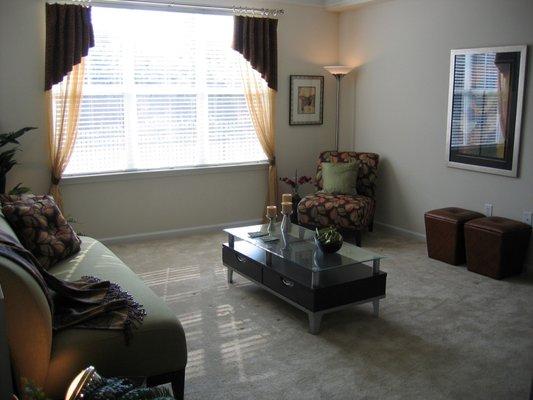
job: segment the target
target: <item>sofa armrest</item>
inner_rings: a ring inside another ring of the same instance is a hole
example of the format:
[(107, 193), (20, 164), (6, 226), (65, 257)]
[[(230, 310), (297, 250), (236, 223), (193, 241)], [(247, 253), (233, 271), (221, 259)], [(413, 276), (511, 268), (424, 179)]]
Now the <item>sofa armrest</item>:
[(47, 376), (52, 344), (52, 315), (46, 297), (39, 285), (30, 274), (10, 260), (0, 257), (0, 284), (4, 293), (5, 301), (5, 309), (8, 341), (15, 379), (19, 382), (21, 377), (30, 379), (39, 386), (43, 387)]

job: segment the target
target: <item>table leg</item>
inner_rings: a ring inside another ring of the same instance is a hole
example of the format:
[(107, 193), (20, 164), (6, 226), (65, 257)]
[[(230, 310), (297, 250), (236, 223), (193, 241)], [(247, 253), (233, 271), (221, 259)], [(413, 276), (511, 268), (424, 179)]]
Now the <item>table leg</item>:
[(229, 268), (227, 268), (227, 280), (228, 284), (232, 284), (233, 282), (233, 270)]
[(309, 333), (310, 333), (314, 335), (318, 334), (320, 331), (320, 327), (321, 323), (322, 315), (321, 313), (308, 313), (309, 327)]
[(317, 288), (319, 284), (319, 272), (315, 271), (312, 271), (312, 276), (311, 287), (313, 288)]
[(375, 316), (378, 317), (379, 315), (379, 299), (375, 299), (377, 300), (373, 300), (373, 311)]
[(378, 259), (374, 259), (373, 262), (373, 274), (375, 275), (379, 273), (380, 271), (380, 260)]
[(265, 255), (266, 255), (266, 259), (265, 261), (267, 266), (271, 267), (272, 265), (272, 253), (267, 251)]

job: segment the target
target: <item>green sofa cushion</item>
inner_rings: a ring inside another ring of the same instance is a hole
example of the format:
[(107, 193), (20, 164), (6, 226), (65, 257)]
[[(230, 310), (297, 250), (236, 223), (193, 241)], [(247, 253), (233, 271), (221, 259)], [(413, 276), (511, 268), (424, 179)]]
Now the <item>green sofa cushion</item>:
[(88, 237), (82, 237), (82, 246), (80, 251), (75, 257), (59, 263), (49, 270), (60, 279), (74, 280), (84, 275), (91, 275), (118, 283), (121, 287), (129, 292), (145, 307), (147, 314), (142, 325), (134, 331), (130, 344), (126, 346), (123, 333), (119, 331), (102, 330), (70, 329), (55, 333), (48, 376), (45, 391), (51, 398), (62, 398), (69, 383), (80, 370), (92, 364), (103, 376), (154, 376), (180, 370), (185, 367), (187, 359), (186, 342), (183, 328), (173, 313), (128, 267), (100, 242)]

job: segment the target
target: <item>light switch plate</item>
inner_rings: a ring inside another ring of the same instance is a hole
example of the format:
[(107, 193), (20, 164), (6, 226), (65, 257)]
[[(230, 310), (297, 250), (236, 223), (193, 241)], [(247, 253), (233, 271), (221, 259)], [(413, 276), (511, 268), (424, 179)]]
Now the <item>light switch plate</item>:
[(492, 216), (493, 208), (493, 206), (494, 205), (486, 203), (488, 204), (485, 204), (484, 209), (485, 215), (488, 217)]
[(523, 222), (529, 225), (532, 225), (532, 212), (530, 211), (524, 211), (523, 214)]

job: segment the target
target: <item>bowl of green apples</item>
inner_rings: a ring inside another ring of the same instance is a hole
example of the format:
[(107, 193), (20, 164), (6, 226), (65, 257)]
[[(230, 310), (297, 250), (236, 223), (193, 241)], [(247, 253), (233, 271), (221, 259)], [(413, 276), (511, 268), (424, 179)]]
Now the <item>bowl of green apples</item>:
[(320, 249), (323, 253), (334, 253), (338, 251), (342, 247), (343, 241), (342, 235), (339, 233), (335, 227), (331, 226), (326, 228), (320, 229), (316, 228), (315, 242)]

